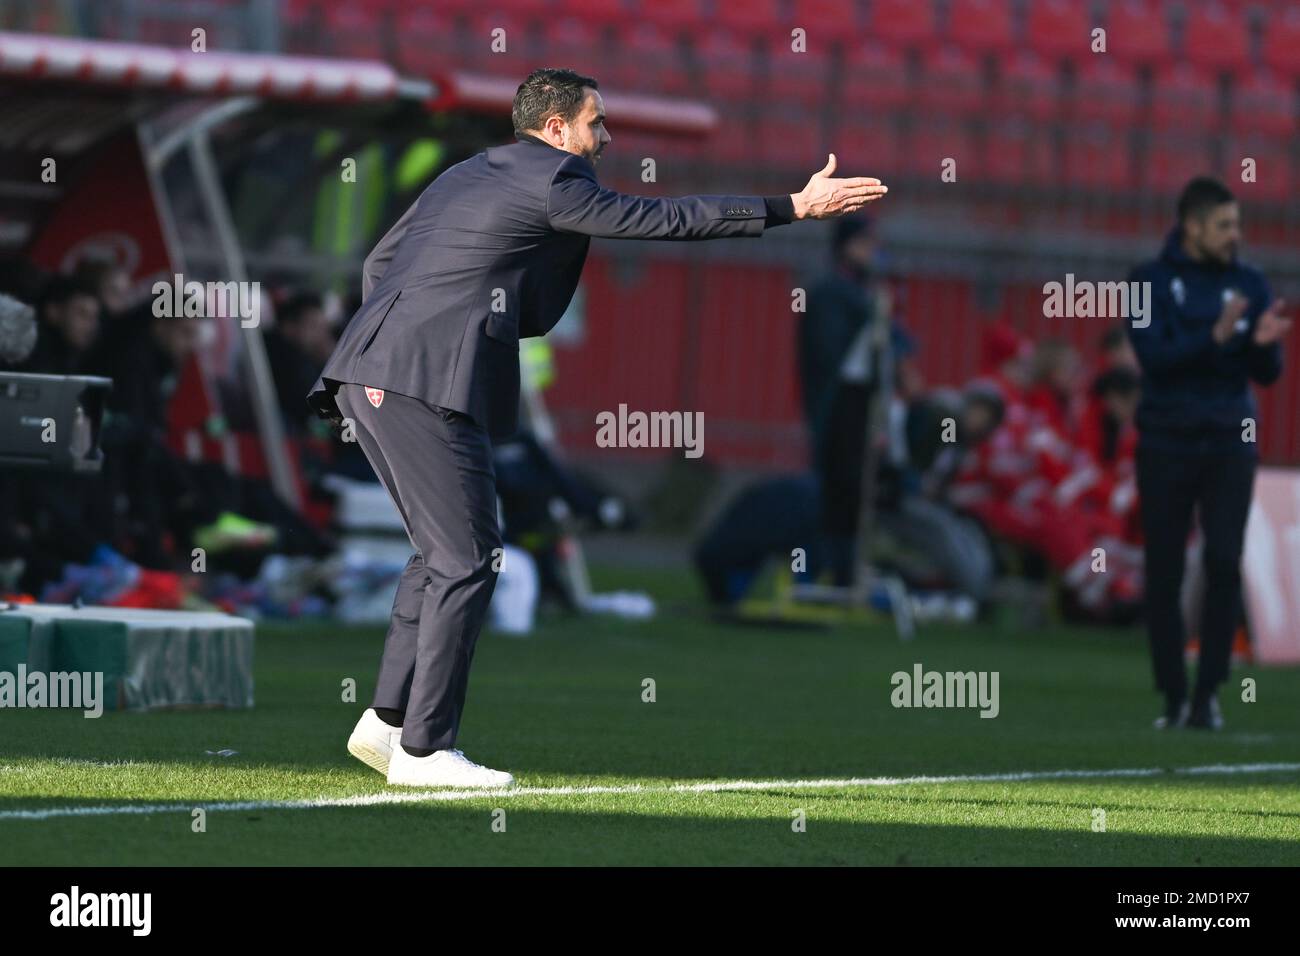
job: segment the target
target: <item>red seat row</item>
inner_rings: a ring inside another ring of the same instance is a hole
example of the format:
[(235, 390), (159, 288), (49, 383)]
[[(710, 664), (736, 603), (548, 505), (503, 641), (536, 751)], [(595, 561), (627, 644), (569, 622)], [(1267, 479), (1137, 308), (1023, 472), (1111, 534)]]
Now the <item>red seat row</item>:
[[(1247, 71), (1258, 62), (1287, 75), (1300, 75), (1300, 5), (1278, 0), (1106, 0), (1095, 17), (1092, 4), (1078, 0), (1033, 0), (1022, 5), (1012, 0), (819, 0), (677, 0), (495, 0), (490, 6), (493, 16), (544, 34), (553, 21), (570, 15), (596, 27), (610, 26), (620, 33), (636, 25), (651, 25), (679, 39), (718, 27), (740, 41), (788, 43), (793, 29), (802, 29), (811, 43), (868, 39), (901, 48), (929, 49), (950, 44), (977, 54), (1008, 55), (1027, 48), (1052, 60), (1086, 61), (1094, 55), (1098, 28), (1105, 31), (1105, 52), (1126, 64), (1168, 65), (1179, 59), (1210, 70)], [(387, 25), (434, 9), (440, 17), (485, 17), (482, 0), (440, 0), (434, 5), (385, 0), (342, 4), (313, 0), (285, 0), (285, 22), (290, 28), (321, 20), (341, 53), (369, 56)], [(1258, 31), (1258, 52), (1251, 32)]]
[[(938, 188), (947, 161), (959, 184), (973, 182), (1058, 190), (1062, 188), (1101, 189), (1117, 192), (1178, 190), (1193, 175), (1212, 172), (1225, 178), (1243, 199), (1278, 200), (1290, 198), (1300, 183), (1300, 174), (1285, 143), (1249, 136), (1232, 136), (1220, 143), (1215, 137), (1172, 132), (1158, 135), (1123, 133), (1100, 123), (1079, 124), (1055, 132), (1015, 119), (995, 119), (976, 129), (968, 122), (944, 122), (907, 125), (890, 121), (846, 119), (827, 139), (842, 165), (861, 174), (931, 179)], [(794, 167), (825, 154), (824, 148), (799, 145), (771, 158)], [(1243, 181), (1243, 170), (1250, 168), (1252, 181)], [(705, 155), (714, 159), (712, 142)], [(807, 136), (783, 141), (799, 143)]]

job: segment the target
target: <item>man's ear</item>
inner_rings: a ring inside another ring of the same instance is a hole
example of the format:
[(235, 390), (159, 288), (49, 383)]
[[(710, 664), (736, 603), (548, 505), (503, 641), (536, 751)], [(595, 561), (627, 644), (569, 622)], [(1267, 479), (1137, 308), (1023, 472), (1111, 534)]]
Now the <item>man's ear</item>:
[(570, 124), (557, 114), (547, 120), (547, 127), (558, 137), (561, 147), (567, 140), (567, 136)]

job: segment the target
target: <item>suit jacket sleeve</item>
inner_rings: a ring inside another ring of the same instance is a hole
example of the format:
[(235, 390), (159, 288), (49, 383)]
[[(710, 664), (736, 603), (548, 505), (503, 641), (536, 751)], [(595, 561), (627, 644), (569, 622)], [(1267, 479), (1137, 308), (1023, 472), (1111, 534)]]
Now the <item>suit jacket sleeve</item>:
[(550, 182), (547, 197), (547, 216), (550, 226), (558, 231), (597, 237), (626, 239), (699, 240), (743, 236), (756, 237), (763, 233), (768, 210), (762, 196), (690, 196), (678, 198), (656, 198), (627, 195), (600, 186), (596, 180), (593, 166), (585, 158), (573, 155), (562, 162)]
[(400, 241), (405, 234), (419, 202), (418, 198), (383, 237), (364, 261), (362, 283), (362, 298), (363, 304), (369, 297), (371, 292), (381, 279), (393, 257)]

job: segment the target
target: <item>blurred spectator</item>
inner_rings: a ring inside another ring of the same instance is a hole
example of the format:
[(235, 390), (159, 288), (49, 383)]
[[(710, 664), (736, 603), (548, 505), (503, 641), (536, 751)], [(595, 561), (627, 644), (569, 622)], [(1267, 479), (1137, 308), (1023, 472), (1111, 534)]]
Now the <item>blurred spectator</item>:
[(96, 371), (113, 378), (101, 440), (105, 455), (104, 478), (119, 525), (114, 536), (130, 558), (149, 568), (169, 568), (173, 562), (173, 545), (190, 541), (197, 526), (216, 521), (229, 499), (229, 478), (215, 466), (195, 466), (179, 460), (166, 445), (168, 405), (182, 369), (199, 342), (202, 318), (149, 316), (144, 335), (115, 339), (96, 355)]
[(23, 371), (63, 375), (84, 374), (87, 370), (87, 360), (99, 334), (101, 306), (94, 286), (84, 279), (67, 276), (56, 276), (50, 279), (42, 293), (38, 308), (38, 330), (36, 347), (22, 367)]
[(93, 288), (103, 307), (106, 319), (112, 321), (126, 312), (135, 304), (132, 300), (132, 285), (130, 276), (126, 269), (114, 263), (98, 259), (88, 258), (80, 261), (72, 274), (77, 278), (83, 281)]
[(1081, 415), (1083, 365), (1076, 350), (1069, 343), (1059, 339), (1048, 339), (1040, 342), (1034, 350), (1032, 360), (1032, 385), (1025, 394), (1026, 403), (1033, 414), (1040, 416), (1060, 435), (1070, 439), (1077, 432)]
[(1099, 371), (1103, 372), (1111, 368), (1122, 367), (1137, 371), (1139, 367), (1137, 356), (1132, 347), (1126, 328), (1122, 326), (1116, 326), (1104, 333), (1100, 341), (1100, 366)]
[(820, 483), (821, 524), (834, 583), (839, 586), (850, 586), (854, 577), (860, 516), (862, 479), (873, 390), (885, 397), (893, 392), (881, 379), (893, 375), (889, 363), (888, 315), (881, 310), (874, 268), (878, 247), (870, 219), (858, 215), (836, 221), (832, 241), (833, 269), (809, 290), (806, 311), (798, 329), (798, 357), (805, 418), (809, 430), (813, 471)]
[(311, 422), (318, 420), (304, 398), (311, 389), (332, 350), (335, 340), (320, 296), (313, 293), (298, 293), (277, 307), (275, 325), (263, 332), (263, 339), (276, 390), (278, 402), (286, 425), (295, 433), (307, 432)]
[(578, 610), (581, 606), (563, 563), (564, 536), (578, 524), (585, 530), (630, 530), (637, 522), (627, 503), (555, 459), (528, 429), (519, 429), (511, 438), (493, 443), (492, 453), (501, 513), (503, 541), (527, 551), (536, 563), (542, 599), (550, 598), (567, 610)]
[(710, 526), (694, 548), (693, 561), (711, 602), (720, 608), (733, 606), (744, 598), (769, 561), (791, 562), (793, 549), (803, 549), (807, 566), (795, 574), (796, 579), (808, 583), (816, 579), (822, 568), (824, 547), (820, 530), (821, 511), (819, 482), (812, 475), (793, 475), (767, 479), (748, 486), (732, 500)]
[(1029, 342), (1007, 324), (997, 323), (985, 328), (981, 341), (980, 376), (997, 388), (1004, 404), (1004, 415), (1013, 420), (1019, 419), (1028, 413), (1024, 401), (1026, 393), (1033, 383), (1032, 348)]
[[(1122, 548), (1123, 519), (1107, 508), (1099, 507), (1088, 497), (1095, 493), (1103, 474), (1084, 452), (1068, 443), (1044, 418), (1022, 416), (1014, 420), (1005, 414), (999, 426), (988, 431), (988, 413), (980, 411), (980, 405), (992, 407), (992, 394), (1002, 401), (1000, 390), (990, 382), (976, 383), (968, 392), (963, 418), (972, 411), (976, 414), (974, 435), (964, 439), (948, 493), (950, 501), (976, 518), (989, 533), (1046, 560), (1049, 567), (1060, 575), (1067, 613), (1098, 620), (1131, 620), (1141, 595), (1141, 567), (1134, 553)], [(1095, 572), (1096, 548), (1111, 553), (1106, 574)]]

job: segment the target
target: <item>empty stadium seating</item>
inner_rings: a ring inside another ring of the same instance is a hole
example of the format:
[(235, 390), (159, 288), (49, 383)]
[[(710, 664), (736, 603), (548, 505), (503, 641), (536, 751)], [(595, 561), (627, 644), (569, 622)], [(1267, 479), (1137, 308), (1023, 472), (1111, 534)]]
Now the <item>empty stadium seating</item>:
[(1035, 0), (1029, 6), (1026, 27), (1027, 41), (1031, 48), (1049, 58), (1075, 60), (1091, 54), (1090, 33), (1094, 26), (1088, 14), (1088, 5), (1074, 0)]
[(1232, 89), (1229, 119), (1230, 127), (1237, 133), (1257, 133), (1280, 138), (1294, 137), (1296, 129), (1296, 106), (1295, 81), (1283, 79), (1273, 72), (1263, 69), (1236, 75)]
[(1212, 69), (1237, 70), (1245, 68), (1249, 61), (1249, 42), (1246, 19), (1234, 14), (1221, 4), (1212, 2), (1189, 4), (1185, 29), (1185, 54), (1189, 62)]
[(933, 3), (913, 0), (871, 0), (868, 31), (872, 37), (884, 42), (902, 46), (921, 47), (933, 44), (939, 38)]
[[(1010, 184), (1017, 176), (1085, 191), (1169, 189), (1183, 170), (1249, 146), (1271, 172), (1249, 194), (1276, 201), (1290, 190), (1300, 77), (1300, 5), (1286, 0), (521, 0), (410, 2), (406, 0), (282, 0), (282, 41), (289, 51), (394, 60), (403, 72), (430, 75), (462, 68), (515, 77), (542, 63), (571, 65), (598, 76), (604, 89), (704, 99), (723, 117), (707, 148), (711, 156), (787, 166), (822, 151), (825, 139), (871, 150), (898, 169), (906, 167), (905, 147), (881, 142), (886, 130), (905, 131), (927, 152), (946, 150), (973, 154), (961, 169)], [(177, 25), (161, 22), (138, 27), (138, 35), (170, 43)], [(491, 51), (494, 28), (505, 29), (506, 51)], [(1093, 30), (1106, 29), (1106, 52), (1093, 52)], [(793, 29), (802, 28), (805, 53), (790, 48)], [(33, 0), (36, 17), (55, 0)], [(1177, 145), (1181, 139), (1196, 144), (1189, 155)]]
[(1068, 109), (1068, 116), (1073, 121), (1107, 123), (1120, 130), (1125, 130), (1137, 124), (1141, 116), (1141, 93), (1137, 74), (1134, 69), (1105, 56), (1093, 56), (1083, 62), (1078, 71), (1073, 94)]
[(913, 104), (926, 114), (943, 116), (973, 116), (986, 109), (983, 73), (978, 60), (970, 54), (953, 47), (931, 48), (922, 58)]
[(1155, 79), (1152, 94), (1151, 120), (1156, 127), (1163, 129), (1183, 129), (1206, 130), (1218, 124), (1218, 87), (1213, 77), (1189, 64), (1180, 63), (1160, 72)]
[(963, 48), (983, 53), (1003, 54), (1013, 49), (1016, 45), (1013, 11), (1011, 0), (953, 0), (949, 10), (949, 38)]
[(1163, 65), (1169, 62), (1173, 54), (1169, 25), (1164, 5), (1157, 0), (1115, 0), (1107, 5), (1104, 26), (1107, 31), (1107, 52), (1125, 62)]
[(1062, 94), (1060, 71), (1036, 53), (1025, 51), (1000, 63), (997, 81), (990, 104), (994, 115), (1002, 117), (1012, 116), (1024, 118), (1040, 123), (1054, 122), (1059, 115)]

